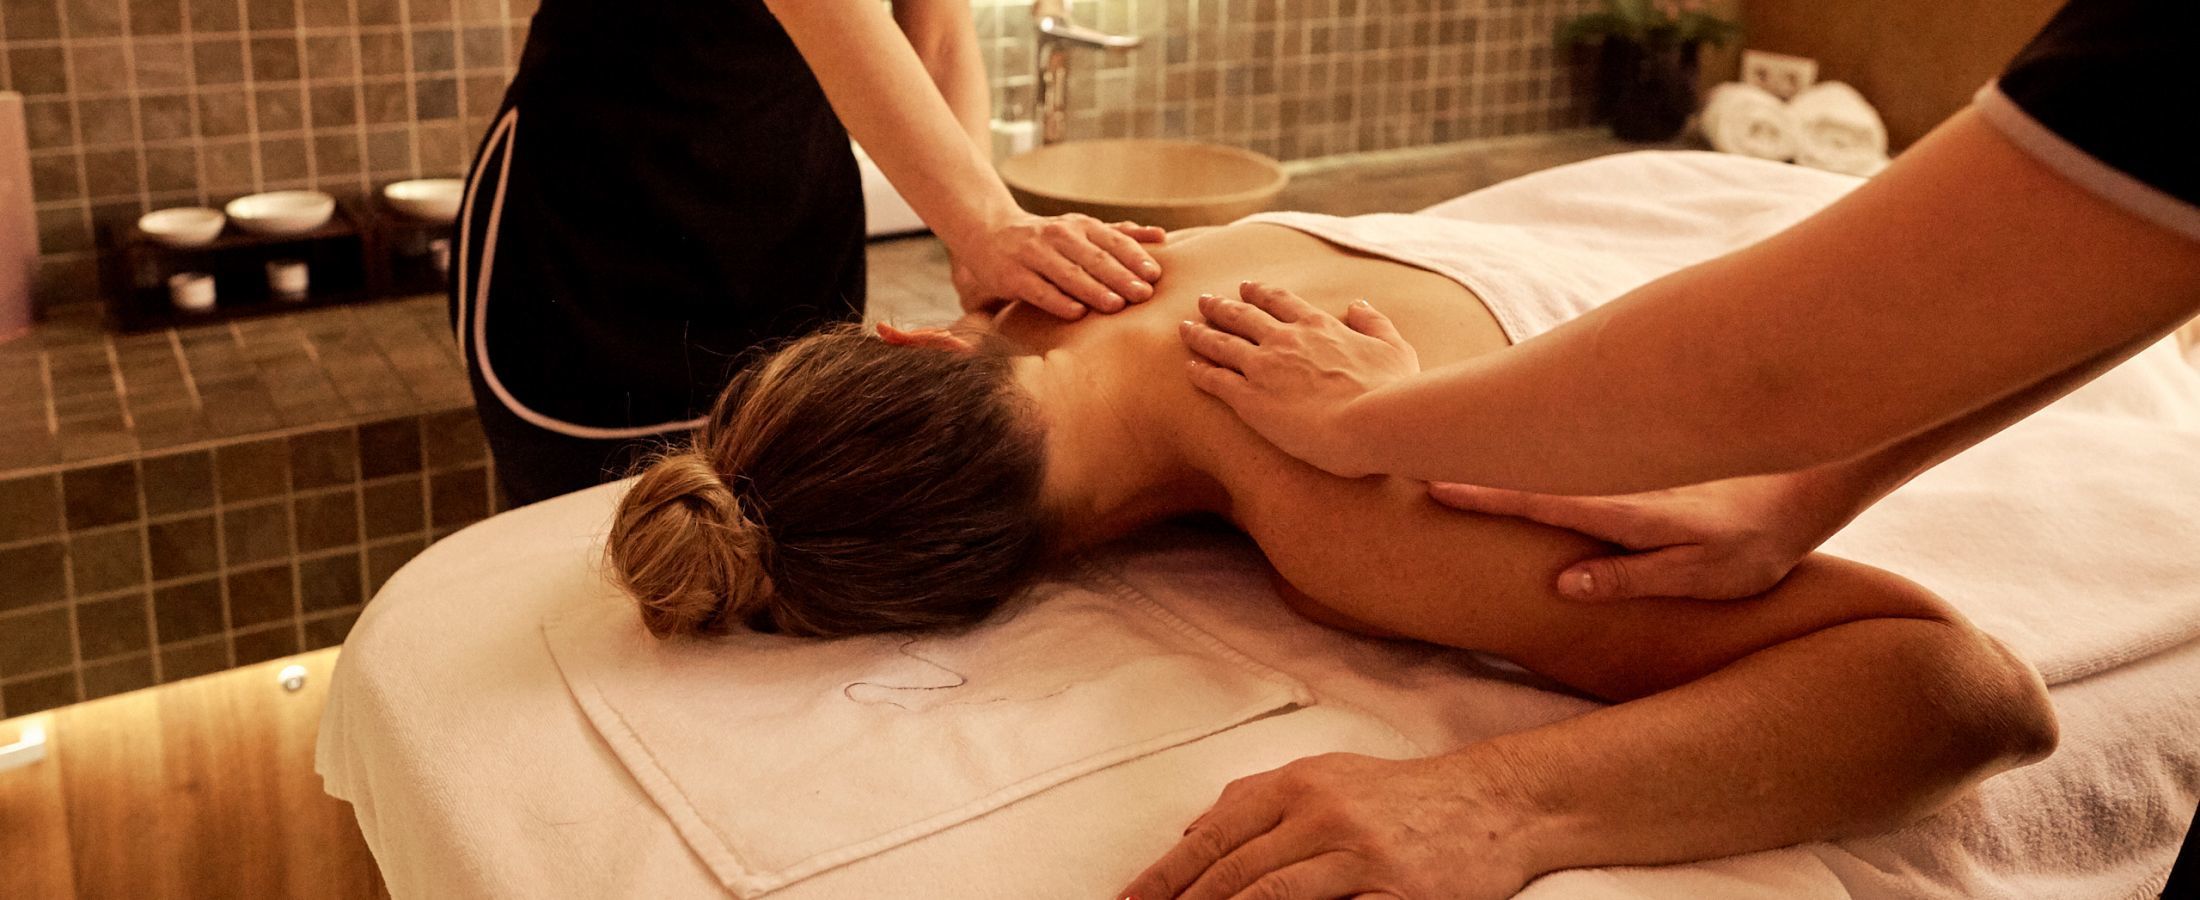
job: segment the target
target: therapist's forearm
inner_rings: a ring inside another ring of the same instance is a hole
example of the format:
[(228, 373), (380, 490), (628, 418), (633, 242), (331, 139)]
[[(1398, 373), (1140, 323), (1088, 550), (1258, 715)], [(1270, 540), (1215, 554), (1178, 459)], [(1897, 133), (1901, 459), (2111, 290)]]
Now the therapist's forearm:
[[(1870, 619), (1836, 626), (1759, 652), (1705, 678), (1657, 695), (1470, 746), (1454, 755), (1464, 778), (1483, 784), (1493, 773), (1529, 811), (1517, 833), (1534, 874), (1575, 867), (1675, 863), (1888, 830), (1927, 814), (1967, 786), (2045, 754), (2053, 741), (2053, 726), (2010, 714), (2023, 704), (1980, 703), (1981, 696), (2020, 697), (2045, 688), (1976, 631), (1958, 623), (1913, 619)], [(2020, 676), (2032, 686), (2001, 683)]]
[(1920, 474), (2036, 412), (2124, 362), (2162, 338), (2162, 334), (2151, 334), (2114, 348), (1960, 418), (1853, 461), (1837, 465), (1855, 493), (1857, 513)]
[(1967, 111), (1914, 147), (1879, 177), (1801, 223), (1750, 248), (1673, 273), (1521, 346), (1376, 390), (1344, 410), (1341, 423), (1372, 470), (1416, 478), (1565, 493), (1620, 493), (1853, 460), (1948, 423), (2146, 335), (2160, 335), (2200, 306), (2200, 245), (2125, 213), (2063, 180)]
[(971, 122), (961, 119), (936, 87), (932, 75), (886, 9), (874, 0), (768, 0), (768, 4), (809, 64), (837, 114), (912, 207), (953, 250), (978, 243), (986, 232), (1020, 211), (991, 165), (989, 154), (981, 150)]
[(983, 155), (991, 156), (991, 90), (979, 52), (968, 0), (898, 0), (893, 5), (894, 17), (961, 128)]

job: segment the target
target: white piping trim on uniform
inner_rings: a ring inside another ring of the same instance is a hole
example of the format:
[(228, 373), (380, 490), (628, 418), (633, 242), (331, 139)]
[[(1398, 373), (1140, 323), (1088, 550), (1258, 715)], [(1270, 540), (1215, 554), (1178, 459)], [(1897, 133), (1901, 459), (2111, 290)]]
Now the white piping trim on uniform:
[(1988, 122), (2026, 153), (2082, 189), (2127, 212), (2190, 239), (2200, 240), (2200, 206), (2186, 202), (2094, 157), (2036, 119), (1999, 89), (1998, 82), (1990, 82), (1974, 96), (1974, 105)]
[(465, 324), (468, 320), (467, 261), (471, 259), (470, 244), (472, 216), (479, 186), (489, 160), (509, 132), (514, 119), (515, 109), (501, 117), (492, 129), (475, 164), (465, 187), (458, 230), (458, 245), (455, 263), (457, 275), (455, 279), (457, 339), (459, 345), (462, 368), (470, 369), (471, 361), (467, 352)]
[[(497, 376), (486, 349), (486, 327), (493, 267), (510, 168), (515, 149), (518, 108), (509, 109), (494, 131), (489, 144), (492, 148), (500, 137), (504, 143), (499, 178), (485, 230), (480, 267), (471, 323), (466, 322), (465, 268), (459, 268), (459, 306), (461, 331), (469, 331), (473, 346), (479, 358), (479, 374), (495, 396), (517, 417), (546, 430), (583, 439), (622, 439), (646, 437), (671, 431), (697, 428), (707, 421), (708, 416), (653, 425), (613, 428), (589, 426), (558, 419), (529, 408), (512, 395)], [(471, 203), (469, 198), (466, 222), (462, 224), (461, 265), (467, 248), (464, 238), (470, 233)], [(481, 167), (477, 165), (475, 181), (481, 176)], [(484, 152), (482, 161), (485, 165), (489, 152)]]

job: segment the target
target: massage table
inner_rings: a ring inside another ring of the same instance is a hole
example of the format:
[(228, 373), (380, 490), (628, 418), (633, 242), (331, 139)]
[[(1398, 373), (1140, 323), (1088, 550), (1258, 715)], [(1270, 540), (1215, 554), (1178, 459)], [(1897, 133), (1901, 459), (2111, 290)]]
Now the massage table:
[[(316, 758), (328, 793), (350, 802), (395, 897), (1107, 898), (1166, 848), (1228, 781), (1326, 751), (1411, 758), (1579, 714), (1595, 704), (1498, 660), (1467, 652), (1356, 637), (1300, 620), (1276, 598), (1257, 550), (1236, 535), (1170, 525), (1065, 563), (980, 629), (946, 635), (878, 635), (822, 643), (743, 633), (718, 641), (653, 641), (603, 570), (602, 538), (625, 481), (504, 513), (435, 544), (395, 575), (370, 603), (344, 646), (331, 689)], [(1675, 866), (1583, 869), (1547, 874), (1520, 894), (1524, 898), (2137, 898), (2159, 890), (2200, 793), (2200, 477), (2200, 375), (2167, 340), (2059, 403), (1911, 483), (1834, 537), (1826, 551), (1899, 571), (1939, 593), (2045, 673), (2062, 727), (2062, 747), (2048, 761), (1994, 778), (1927, 818), (1891, 833)], [(1537, 175), (1612, 190), (1633, 182), (1626, 158)], [(1731, 179), (1722, 161), (1685, 162)]]

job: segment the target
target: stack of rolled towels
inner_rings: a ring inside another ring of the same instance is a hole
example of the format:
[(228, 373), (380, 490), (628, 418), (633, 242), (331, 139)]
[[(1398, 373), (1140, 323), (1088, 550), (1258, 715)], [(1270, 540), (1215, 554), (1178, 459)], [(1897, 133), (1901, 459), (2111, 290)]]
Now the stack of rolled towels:
[(1700, 127), (1710, 144), (1718, 151), (1801, 164), (1809, 167), (1859, 176), (1873, 175), (1889, 163), (1886, 127), (1874, 108), (1853, 87), (1841, 82), (1820, 82), (1785, 100), (1753, 85), (1726, 82), (1713, 89), (1702, 112)]

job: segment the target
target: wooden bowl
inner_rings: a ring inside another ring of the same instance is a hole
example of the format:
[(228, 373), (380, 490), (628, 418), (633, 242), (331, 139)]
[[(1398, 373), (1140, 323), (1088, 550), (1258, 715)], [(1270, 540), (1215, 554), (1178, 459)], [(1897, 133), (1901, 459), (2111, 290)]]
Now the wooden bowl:
[(1289, 181), (1280, 163), (1264, 155), (1237, 148), (1197, 142), (1148, 139), (1111, 139), (1059, 143), (1015, 156), (999, 164), (1000, 173), (1018, 202), (1028, 211), (1041, 215), (1083, 213), (1110, 222), (1126, 220), (1173, 229), (1224, 224), (1267, 208)]

